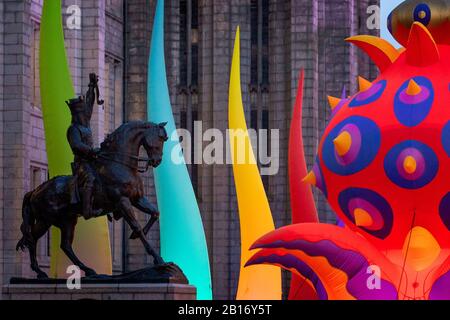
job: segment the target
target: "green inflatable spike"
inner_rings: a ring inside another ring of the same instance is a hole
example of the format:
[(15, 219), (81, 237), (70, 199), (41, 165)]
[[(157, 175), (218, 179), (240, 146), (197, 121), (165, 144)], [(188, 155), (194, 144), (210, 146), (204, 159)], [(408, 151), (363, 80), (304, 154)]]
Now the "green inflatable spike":
[[(51, 177), (71, 174), (71, 164), (73, 157), (70, 147), (66, 139), (66, 132), (71, 122), (70, 110), (64, 102), (75, 97), (75, 95), (65, 51), (61, 9), (61, 0), (45, 0), (44, 2), (41, 22), (39, 64), (40, 62), (40, 88), (49, 172)], [(105, 274), (112, 274), (111, 254), (107, 222), (106, 217), (86, 222), (83, 218), (79, 220), (74, 241), (74, 250), (83, 261), (98, 272)], [(52, 232), (51, 259), (51, 277), (62, 277), (67, 276), (65, 267), (71, 264), (59, 248), (60, 236), (59, 229), (53, 227)]]

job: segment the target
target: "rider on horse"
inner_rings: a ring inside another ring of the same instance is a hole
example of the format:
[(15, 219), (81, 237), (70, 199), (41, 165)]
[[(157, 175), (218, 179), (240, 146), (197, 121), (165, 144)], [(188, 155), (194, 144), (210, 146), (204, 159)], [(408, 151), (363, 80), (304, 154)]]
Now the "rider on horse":
[[(96, 171), (94, 166), (94, 162), (97, 158), (98, 150), (93, 147), (93, 138), (90, 126), (90, 122), (92, 115), (95, 102), (95, 94), (99, 95), (98, 84), (98, 76), (93, 73), (90, 76), (89, 88), (84, 99), (83, 95), (78, 98), (69, 100), (65, 103), (69, 106), (72, 116), (72, 123), (67, 132), (67, 138), (74, 155), (74, 161), (72, 167), (74, 178), (74, 190), (81, 190), (81, 196), (83, 216), (86, 220), (99, 216), (103, 210), (93, 210), (93, 195), (96, 177)], [(72, 203), (77, 202), (77, 196), (72, 196)], [(104, 102), (98, 100), (97, 103), (101, 105)]]

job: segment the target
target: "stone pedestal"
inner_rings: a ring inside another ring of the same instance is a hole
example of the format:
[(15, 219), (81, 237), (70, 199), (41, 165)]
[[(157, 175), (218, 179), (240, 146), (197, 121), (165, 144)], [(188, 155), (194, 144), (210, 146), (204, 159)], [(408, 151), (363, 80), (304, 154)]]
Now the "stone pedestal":
[(196, 288), (186, 284), (173, 284), (169, 283), (161, 284), (148, 283), (138, 284), (139, 283), (129, 284), (120, 283), (112, 284), (81, 284), (81, 289), (76, 289), (72, 290), (68, 289), (66, 284), (57, 283), (59, 284), (10, 284), (3, 287), (3, 299), (8, 300), (106, 300), (196, 300)]

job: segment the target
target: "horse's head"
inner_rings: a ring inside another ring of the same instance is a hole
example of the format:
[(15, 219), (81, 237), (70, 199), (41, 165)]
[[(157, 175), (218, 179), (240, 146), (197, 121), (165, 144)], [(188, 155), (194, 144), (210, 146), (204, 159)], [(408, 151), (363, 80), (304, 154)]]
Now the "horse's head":
[(162, 161), (164, 141), (165, 143), (168, 139), (168, 135), (165, 127), (167, 123), (159, 123), (161, 124), (156, 124), (145, 132), (143, 142), (143, 146), (147, 153), (150, 165), (155, 168), (159, 166)]

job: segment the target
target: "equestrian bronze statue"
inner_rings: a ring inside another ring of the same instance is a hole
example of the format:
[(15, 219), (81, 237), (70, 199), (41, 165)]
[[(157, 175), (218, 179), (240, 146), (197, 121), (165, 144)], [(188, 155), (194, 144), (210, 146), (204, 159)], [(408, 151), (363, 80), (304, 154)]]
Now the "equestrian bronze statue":
[[(107, 215), (111, 212), (115, 220), (123, 218), (133, 231), (131, 238), (141, 240), (147, 253), (153, 257), (155, 265), (164, 265), (164, 261), (149, 244), (145, 236), (159, 217), (159, 212), (144, 195), (144, 188), (140, 174), (152, 167), (158, 167), (162, 160), (164, 142), (168, 140), (165, 123), (157, 124), (137, 121), (124, 124), (107, 137), (99, 149), (94, 149), (91, 129), (89, 124), (95, 102), (102, 104), (98, 96), (98, 77), (91, 73), (89, 87), (85, 97), (80, 97), (66, 102), (72, 112), (72, 123), (67, 132), (69, 143), (74, 153), (73, 176), (58, 176), (46, 182), (24, 196), (22, 212), (23, 220), (21, 227), (22, 236), (15, 249), (29, 250), (32, 270), (36, 272), (39, 279), (48, 278), (47, 274), (40, 269), (36, 256), (36, 247), (38, 241), (53, 225), (61, 230), (60, 247), (72, 262), (85, 272), (86, 277), (95, 276), (96, 272), (80, 261), (72, 249), (75, 227), (80, 216), (89, 219)], [(133, 214), (133, 207), (151, 216), (147, 225), (142, 229)], [(145, 149), (148, 158), (139, 157), (141, 146)], [(141, 164), (146, 164), (143, 169)]]

